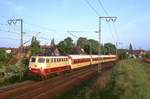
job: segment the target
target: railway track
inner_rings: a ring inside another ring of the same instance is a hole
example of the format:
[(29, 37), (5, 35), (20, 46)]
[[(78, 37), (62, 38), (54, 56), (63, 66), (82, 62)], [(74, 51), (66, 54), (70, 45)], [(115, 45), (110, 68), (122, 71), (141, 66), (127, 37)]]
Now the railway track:
[(0, 93), (2, 93), (8, 91), (12, 89), (15, 89), (19, 87), (31, 84), (35, 83), (35, 81), (25, 81), (21, 83), (17, 83), (12, 85), (5, 86), (0, 88)]
[(54, 78), (45, 80), (46, 81), (42, 81), (26, 84), (22, 85), (11, 88), (5, 89), (0, 91), (0, 98), (3, 99), (50, 99), (59, 94), (72, 88), (76, 85), (80, 84), (81, 81), (91, 78), (94, 74), (96, 74), (97, 67), (95, 66), (90, 66), (92, 67), (84, 68), (79, 70), (73, 71), (69, 73), (59, 76), (58, 76)]

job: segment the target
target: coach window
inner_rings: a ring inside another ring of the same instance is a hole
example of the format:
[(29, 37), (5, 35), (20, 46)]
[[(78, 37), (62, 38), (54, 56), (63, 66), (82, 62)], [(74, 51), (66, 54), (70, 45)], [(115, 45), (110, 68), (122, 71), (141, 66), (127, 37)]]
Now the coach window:
[(46, 59), (46, 63), (49, 63), (49, 59)]
[(55, 62), (57, 62), (57, 58), (55, 58)]

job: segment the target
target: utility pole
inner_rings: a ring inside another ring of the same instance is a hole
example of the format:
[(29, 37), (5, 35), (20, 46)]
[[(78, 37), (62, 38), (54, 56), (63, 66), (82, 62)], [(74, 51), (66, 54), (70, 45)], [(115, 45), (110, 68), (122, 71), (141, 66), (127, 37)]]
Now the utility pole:
[(23, 51), (23, 19), (10, 19), (12, 20), (8, 20), (8, 24), (11, 25), (13, 22), (14, 26), (17, 22), (20, 22), (20, 52), (22, 55)]
[[(107, 22), (111, 22), (109, 21), (115, 22), (117, 18), (118, 17), (101, 17), (100, 15), (99, 20), (99, 32), (98, 30), (99, 36), (99, 42), (100, 48), (98, 54), (101, 55), (102, 54), (101, 51), (101, 30), (102, 32), (101, 25), (101, 21), (102, 19), (106, 19)], [(101, 70), (101, 62), (99, 62), (98, 66), (99, 67), (97, 68), (99, 73)], [(103, 60), (103, 59), (102, 58), (102, 60)]]
[[(13, 23), (14, 26), (17, 22), (20, 22), (20, 57), (19, 55), (20, 58), (18, 62), (17, 63), (20, 68), (21, 66), (23, 55), (22, 56), (23, 50), (23, 19), (10, 19), (12, 20), (8, 20), (8, 24), (11, 25)], [(21, 69), (19, 70), (20, 80), (21, 80), (23, 76), (23, 71)]]

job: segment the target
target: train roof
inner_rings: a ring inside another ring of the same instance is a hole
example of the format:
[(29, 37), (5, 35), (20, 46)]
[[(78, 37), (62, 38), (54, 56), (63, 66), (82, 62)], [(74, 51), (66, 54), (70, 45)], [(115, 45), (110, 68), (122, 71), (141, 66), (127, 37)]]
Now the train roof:
[(100, 55), (100, 57), (116, 57), (116, 55)]
[(72, 59), (78, 59), (81, 58), (79, 59), (87, 58), (91, 58), (91, 56), (89, 55), (67, 55)]
[(116, 57), (116, 55), (70, 55), (66, 56), (30, 56), (32, 57), (45, 58), (66, 58), (70, 57), (72, 59), (87, 58), (95, 58), (102, 57), (100, 58), (111, 57)]
[(99, 55), (91, 55), (92, 58), (99, 58), (101, 56)]
[(68, 58), (68, 56), (30, 56), (32, 57), (45, 58)]

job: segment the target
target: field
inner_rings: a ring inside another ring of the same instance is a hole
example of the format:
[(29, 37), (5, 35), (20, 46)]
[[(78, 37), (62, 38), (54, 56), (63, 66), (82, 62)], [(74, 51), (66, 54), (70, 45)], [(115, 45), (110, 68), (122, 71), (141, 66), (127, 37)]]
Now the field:
[(111, 70), (103, 72), (101, 74), (90, 81), (86, 81), (81, 84), (80, 86), (76, 86), (72, 91), (62, 94), (64, 95), (58, 96), (54, 99), (149, 99), (150, 97), (150, 64), (142, 62), (141, 60), (133, 59), (128, 59), (126, 60), (122, 60), (117, 63)]

